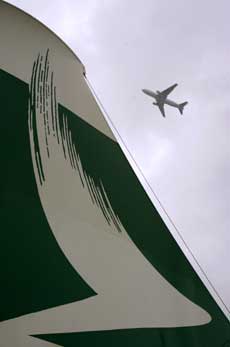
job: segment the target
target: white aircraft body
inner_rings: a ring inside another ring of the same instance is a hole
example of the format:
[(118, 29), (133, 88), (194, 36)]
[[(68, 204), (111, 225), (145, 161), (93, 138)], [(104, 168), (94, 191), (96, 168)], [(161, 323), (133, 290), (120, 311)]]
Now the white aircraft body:
[(178, 84), (175, 84), (161, 92), (160, 91), (154, 92), (150, 90), (146, 89), (141, 90), (146, 94), (154, 98), (155, 98), (156, 102), (153, 103), (153, 104), (158, 106), (160, 110), (163, 117), (165, 117), (165, 113), (164, 106), (165, 104), (178, 108), (181, 114), (183, 114), (183, 112), (184, 106), (189, 102), (184, 102), (180, 104), (177, 103), (167, 98), (167, 97), (173, 90)]

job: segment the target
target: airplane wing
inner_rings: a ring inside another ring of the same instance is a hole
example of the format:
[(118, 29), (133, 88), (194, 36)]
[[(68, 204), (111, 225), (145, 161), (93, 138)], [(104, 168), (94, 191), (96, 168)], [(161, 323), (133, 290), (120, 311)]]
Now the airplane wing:
[(161, 92), (160, 93), (161, 96), (166, 99), (167, 97), (173, 90), (178, 84), (175, 84), (173, 85)]
[(165, 117), (164, 103), (160, 103), (160, 105), (158, 102), (157, 106), (158, 106), (163, 117)]

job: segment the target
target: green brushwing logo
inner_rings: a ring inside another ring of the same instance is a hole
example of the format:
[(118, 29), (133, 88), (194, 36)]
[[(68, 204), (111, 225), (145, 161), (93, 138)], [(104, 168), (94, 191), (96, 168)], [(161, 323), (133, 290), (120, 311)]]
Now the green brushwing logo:
[[(34, 64), (30, 86), (3, 71), (0, 72), (0, 85), (2, 98), (1, 109), (3, 129), (2, 140), (4, 170), (1, 171), (2, 193), (2, 216), (1, 249), (5, 261), (2, 273), (2, 303), (0, 331), (8, 346), (40, 346), (44, 340), (61, 346), (92, 345), (114, 345), (199, 346), (219, 346), (229, 339), (229, 324), (179, 249), (162, 220), (141, 186), (117, 143), (112, 140), (61, 104), (58, 99), (58, 91), (47, 51), (45, 56), (39, 55)], [(10, 338), (7, 331), (12, 331)]]

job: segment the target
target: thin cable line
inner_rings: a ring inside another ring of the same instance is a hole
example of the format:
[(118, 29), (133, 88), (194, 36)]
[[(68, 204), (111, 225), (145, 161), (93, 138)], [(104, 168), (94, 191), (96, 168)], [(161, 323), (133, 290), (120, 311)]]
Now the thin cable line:
[(120, 140), (126, 149), (134, 163), (139, 171), (150, 190), (169, 220), (173, 226), (178, 235), (184, 244), (187, 250), (190, 254), (200, 270), (215, 293), (225, 308), (228, 313), (230, 314), (230, 312), (228, 308), (224, 302), (222, 298), (209, 279), (206, 273), (201, 266), (195, 257), (195, 256), (185, 240), (182, 235), (172, 218), (171, 218), (163, 205), (157, 195), (153, 189), (150, 185), (144, 174), (144, 173), (131, 153), (126, 144), (107, 112), (96, 93), (92, 85), (88, 79), (85, 74), (85, 78), (87, 83), (89, 87), (92, 91), (99, 105), (111, 124), (113, 128), (116, 132)]

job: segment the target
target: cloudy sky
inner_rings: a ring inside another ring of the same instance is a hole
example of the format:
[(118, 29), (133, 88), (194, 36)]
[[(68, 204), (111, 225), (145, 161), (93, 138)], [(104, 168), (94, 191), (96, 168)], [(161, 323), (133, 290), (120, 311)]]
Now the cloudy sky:
[[(43, 22), (61, 37), (75, 52), (86, 67), (87, 76), (125, 144), (138, 164), (151, 188), (155, 193), (198, 261), (226, 305), (230, 310), (230, 276), (229, 272), (230, 256), (229, 252), (230, 240), (230, 187), (229, 183), (230, 169), (230, 140), (228, 135), (230, 130), (230, 105), (229, 101), (230, 85), (230, 74), (229, 63), (230, 53), (229, 32), (230, 28), (229, 19), (230, 6), (227, 0), (200, 1), (168, 0), (99, 0), (56, 0), (44, 1), (15, 0), (10, 2), (25, 10)], [(177, 102), (189, 101), (182, 117), (176, 109), (166, 106), (166, 119), (162, 118), (157, 107), (152, 105), (152, 99), (141, 92), (142, 88), (163, 90), (175, 82), (179, 84), (170, 97)], [(145, 182), (148, 193), (154, 198), (153, 193)]]

